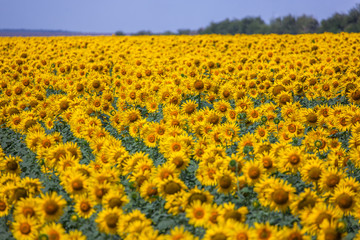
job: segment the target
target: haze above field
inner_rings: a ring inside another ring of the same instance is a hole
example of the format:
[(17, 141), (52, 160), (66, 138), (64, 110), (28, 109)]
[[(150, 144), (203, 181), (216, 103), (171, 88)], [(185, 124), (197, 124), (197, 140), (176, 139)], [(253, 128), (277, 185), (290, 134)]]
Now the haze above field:
[(138, 0), (129, 1), (107, 0), (103, 1), (85, 0), (68, 0), (58, 1), (36, 0), (32, 1), (24, 0), (2, 0), (0, 11), (0, 29), (31, 29), (62, 30), (66, 31), (109, 34), (118, 31), (126, 33), (134, 33), (142, 30), (154, 32), (176, 31), (180, 29), (196, 29), (207, 26), (212, 22), (217, 22), (227, 19), (241, 19), (245, 17), (261, 17), (267, 24), (272, 19), (290, 14), (300, 16), (304, 14), (312, 16), (320, 21), (329, 17), (335, 13), (345, 13), (360, 2), (355, 0), (298, 0), (294, 1), (284, 0), (254, 0), (250, 1), (238, 0), (228, 0), (224, 1), (214, 0)]

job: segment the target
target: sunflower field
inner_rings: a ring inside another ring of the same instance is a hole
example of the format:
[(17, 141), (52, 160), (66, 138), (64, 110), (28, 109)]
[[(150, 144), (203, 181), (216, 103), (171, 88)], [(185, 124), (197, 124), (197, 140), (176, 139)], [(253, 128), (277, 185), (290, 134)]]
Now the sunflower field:
[(178, 240), (182, 239), (229, 240), (259, 239), (263, 240), (360, 239), (360, 71), (360, 34), (334, 33), (295, 35), (234, 35), (154, 36), (0, 37), (0, 239), (43, 240), (125, 239)]

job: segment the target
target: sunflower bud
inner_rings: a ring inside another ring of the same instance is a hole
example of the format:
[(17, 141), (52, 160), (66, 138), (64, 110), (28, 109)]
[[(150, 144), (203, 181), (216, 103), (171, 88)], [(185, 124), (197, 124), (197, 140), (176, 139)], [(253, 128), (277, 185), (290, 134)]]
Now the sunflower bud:
[(314, 143), (315, 147), (319, 149), (322, 145), (322, 141), (320, 140), (316, 140)]
[(346, 232), (346, 228), (347, 226), (345, 222), (346, 221), (341, 220), (339, 221), (338, 222), (336, 227), (338, 232), (339, 231), (340, 233), (344, 233)]
[(49, 238), (47, 234), (41, 234), (40, 236), (39, 234), (38, 240), (48, 240)]
[(231, 167), (235, 167), (236, 165), (236, 161), (235, 160), (231, 160), (229, 163), (230, 168)]
[(78, 216), (76, 214), (72, 214), (74, 215), (71, 215), (71, 221), (76, 222), (78, 221)]

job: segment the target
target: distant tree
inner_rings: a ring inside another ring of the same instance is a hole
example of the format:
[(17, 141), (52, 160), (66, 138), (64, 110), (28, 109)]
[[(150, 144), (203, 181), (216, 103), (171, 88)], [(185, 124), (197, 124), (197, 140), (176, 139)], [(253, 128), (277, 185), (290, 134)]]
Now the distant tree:
[(289, 14), (289, 15), (286, 16), (282, 18), (280, 17), (270, 21), (270, 31), (271, 33), (284, 34), (297, 34), (298, 32), (297, 26), (297, 22), (295, 17)]
[(166, 31), (163, 33), (160, 34), (162, 35), (175, 35), (175, 33), (171, 31)]
[(360, 32), (360, 4), (357, 4), (355, 7), (350, 10), (347, 16), (347, 24), (344, 30), (347, 32)]
[(329, 18), (321, 21), (321, 25), (319, 29), (321, 33), (322, 32), (326, 32), (339, 33), (344, 31), (347, 24), (347, 16), (348, 15), (344, 14), (335, 13)]
[(220, 34), (246, 34), (267, 33), (268, 29), (264, 21), (259, 17), (247, 17), (240, 20), (236, 19), (232, 20), (226, 19), (218, 23), (211, 22), (210, 26), (209, 26), (204, 29), (199, 31), (202, 34), (213, 34), (211, 33)]
[(139, 35), (137, 36), (144, 35), (152, 35), (154, 34), (150, 31), (148, 31), (142, 30), (132, 35)]
[[(331, 32), (335, 33), (344, 32), (360, 32), (360, 4), (357, 4), (346, 14), (335, 13), (330, 17), (321, 21), (320, 24), (314, 17), (305, 15), (298, 17), (293, 16), (290, 14), (286, 16), (272, 19), (268, 25), (259, 17), (247, 17), (240, 19), (235, 19), (231, 20), (227, 19), (216, 23), (212, 21), (207, 27), (196, 30), (180, 29), (175, 33), (168, 31), (156, 34), (169, 35), (177, 34), (180, 35), (209, 34), (266, 34), (270, 33), (283, 34), (294, 34)], [(150, 31), (140, 31), (138, 32), (131, 35), (155, 35)], [(122, 31), (118, 31), (114, 35), (125, 35)]]
[(189, 29), (179, 29), (177, 34), (180, 35), (190, 35), (192, 31)]
[(296, 19), (297, 31), (297, 33), (301, 34), (306, 33), (316, 33), (318, 30), (319, 26), (319, 22), (314, 18), (310, 16), (302, 15)]
[(241, 33), (250, 34), (263, 34), (268, 33), (268, 28), (265, 22), (259, 17), (247, 17), (241, 20), (243, 29), (242, 29)]
[(120, 31), (116, 31), (115, 34), (117, 36), (123, 36), (126, 34), (124, 32)]

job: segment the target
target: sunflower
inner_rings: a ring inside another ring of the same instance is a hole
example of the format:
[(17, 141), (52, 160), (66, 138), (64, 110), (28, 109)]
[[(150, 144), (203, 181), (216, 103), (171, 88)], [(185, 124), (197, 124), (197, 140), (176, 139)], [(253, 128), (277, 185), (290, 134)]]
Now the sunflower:
[(280, 180), (273, 182), (276, 184), (272, 184), (271, 187), (265, 190), (265, 193), (268, 197), (268, 204), (271, 210), (279, 210), (283, 212), (285, 212), (288, 208), (292, 202), (295, 197), (295, 194), (296, 190), (294, 187), (282, 180), (278, 179)]
[(265, 141), (267, 140), (270, 134), (270, 130), (269, 127), (259, 125), (256, 129), (254, 135), (256, 139), (260, 142)]
[(355, 88), (346, 93), (346, 95), (351, 104), (357, 104), (357, 106), (360, 102), (360, 90), (358, 86), (357, 88)]
[[(124, 149), (120, 151), (122, 152), (120, 153), (119, 151), (118, 154), (122, 154), (126, 156), (127, 158), (128, 159), (123, 159), (123, 174), (129, 174), (134, 171), (135, 167), (136, 166), (138, 162), (144, 161), (148, 162), (152, 161), (147, 153), (143, 152), (137, 152), (129, 156), (128, 152)], [(124, 153), (121, 151), (125, 151), (125, 153)]]
[(159, 145), (159, 149), (161, 153), (163, 153), (165, 158), (169, 158), (171, 155), (172, 154), (178, 152), (183, 152), (187, 153), (189, 152), (189, 148), (186, 142), (182, 138), (178, 136), (174, 137), (175, 136), (169, 136), (166, 140), (162, 141), (160, 141)]
[(124, 221), (123, 220), (123, 215), (124, 217), (122, 210), (118, 208), (107, 208), (99, 212), (95, 220), (96, 223), (99, 231), (108, 234), (117, 234), (119, 224)]
[(22, 160), (21, 158), (17, 156), (13, 156), (9, 155), (10, 156), (5, 156), (3, 160), (1, 160), (0, 165), (0, 170), (2, 173), (3, 174), (7, 173), (11, 173), (15, 174), (20, 175), (21, 171), (20, 164), (18, 163), (22, 162)]
[(249, 213), (248, 208), (244, 206), (236, 209), (235, 204), (231, 203), (225, 203), (223, 204), (222, 205), (220, 212), (219, 210), (220, 215), (218, 219), (219, 222), (225, 222), (231, 220), (236, 222), (245, 223), (246, 219), (246, 215)]
[(262, 116), (261, 117), (260, 109), (258, 108), (249, 108), (248, 110), (247, 108), (246, 115), (248, 116), (248, 120), (250, 120), (252, 122), (256, 122), (260, 120)]
[(42, 138), (46, 137), (45, 134), (45, 132), (41, 131), (42, 132), (35, 131), (37, 132), (32, 132), (28, 133), (26, 138), (25, 141), (26, 144), (29, 149), (34, 152), (37, 152), (37, 150), (40, 146), (42, 142)]
[(293, 102), (293, 98), (290, 92), (282, 91), (284, 92), (282, 92), (278, 95), (275, 98), (275, 102), (279, 104), (281, 106), (285, 105), (289, 103), (291, 104)]
[(219, 137), (225, 141), (225, 144), (230, 144), (234, 142), (237, 142), (239, 139), (238, 135), (240, 131), (240, 128), (234, 123), (227, 122), (223, 124), (222, 124), (220, 128), (220, 132)]
[(158, 231), (153, 229), (153, 227), (145, 221), (137, 220), (131, 223), (123, 234), (127, 234), (126, 235), (124, 238), (124, 240), (141, 239), (149, 239), (149, 240), (153, 239), (154, 235), (158, 235)]
[(87, 190), (88, 186), (88, 182), (86, 176), (78, 172), (75, 172), (71, 170), (70, 169), (68, 175), (67, 173), (67, 178), (62, 181), (61, 184), (62, 185), (69, 195), (80, 195), (85, 193), (89, 190)]
[[(205, 234), (203, 240), (210, 240), (219, 239), (223, 239), (225, 240), (230, 238), (231, 234), (231, 233), (227, 230), (229, 226), (228, 225), (227, 227), (225, 222), (225, 226), (221, 225), (213, 225), (212, 227), (207, 229)], [(230, 225), (231, 223), (227, 224)]]
[(217, 166), (214, 164), (209, 164), (198, 168), (196, 172), (196, 177), (200, 182), (202, 185), (209, 186), (215, 186), (217, 183), (216, 174), (219, 170)]
[(134, 171), (128, 176), (129, 182), (133, 184), (137, 189), (138, 190), (144, 182), (150, 179), (151, 175), (150, 171), (146, 170), (144, 171)]
[(256, 154), (255, 157), (255, 159), (259, 159), (258, 160), (263, 163), (262, 164), (265, 170), (265, 172), (270, 173), (272, 173), (276, 171), (277, 169), (277, 160), (274, 154), (274, 153), (267, 152), (265, 151), (266, 152)]
[(310, 213), (305, 211), (300, 215), (301, 222), (306, 232), (312, 235), (320, 234), (319, 233), (319, 232), (321, 228), (321, 224), (325, 221), (336, 221), (343, 215), (336, 211), (331, 205), (327, 205), (326, 203), (321, 202), (315, 206), (311, 211)]
[[(123, 236), (129, 233), (133, 233), (137, 230), (141, 231), (142, 228), (150, 227), (152, 222), (152, 220), (147, 218), (146, 217), (140, 210), (135, 210), (133, 211), (122, 215), (117, 228), (117, 233), (121, 236)], [(139, 223), (141, 223), (140, 228), (135, 227), (140, 225), (139, 224)]]
[(122, 113), (122, 125), (126, 126), (130, 126), (128, 125), (133, 124), (141, 120), (142, 118), (141, 113), (139, 109), (129, 109)]
[(188, 117), (194, 114), (195, 113), (197, 108), (198, 108), (198, 103), (197, 105), (196, 101), (192, 100), (186, 100), (181, 106), (181, 114), (184, 115), (188, 116)]
[(233, 192), (236, 191), (236, 177), (235, 173), (229, 170), (225, 169), (218, 171), (215, 176), (217, 183), (217, 191), (220, 193), (228, 194)]
[(254, 239), (256, 238), (254, 229), (253, 228), (249, 228), (249, 226), (243, 223), (237, 222), (232, 222), (232, 225), (230, 229), (229, 230), (230, 234), (230, 238), (228, 239), (235, 240), (239, 240)]
[(277, 239), (278, 231), (277, 227), (270, 225), (270, 223), (269, 222), (263, 223), (259, 223), (255, 222), (254, 225), (255, 236), (256, 236), (258, 240), (273, 240)]
[(320, 226), (320, 230), (317, 236), (318, 236), (319, 239), (345, 239), (343, 238), (347, 235), (346, 231), (345, 233), (340, 230), (337, 225), (339, 224), (335, 221), (333, 221), (325, 219)]
[(319, 182), (319, 187), (322, 192), (326, 195), (333, 193), (337, 185), (339, 184), (341, 180), (345, 178), (345, 173), (341, 170), (337, 168), (333, 167), (328, 167), (327, 169), (326, 167)]
[(325, 169), (325, 165), (323, 161), (319, 161), (319, 159), (317, 158), (313, 158), (315, 159), (308, 160), (303, 166), (300, 170), (301, 177), (304, 182), (309, 183), (313, 183), (317, 184), (319, 181)]
[(340, 181), (337, 187), (337, 188), (344, 187), (349, 187), (352, 192), (356, 193), (360, 192), (360, 182), (355, 179), (357, 178), (351, 177), (347, 177), (341, 180)]
[(175, 152), (171, 154), (168, 160), (170, 162), (174, 164), (177, 170), (183, 170), (187, 168), (189, 166), (190, 160), (189, 155), (182, 151), (178, 152)]
[(55, 221), (59, 220), (62, 215), (64, 211), (64, 207), (65, 207), (67, 203), (66, 202), (62, 197), (63, 196), (59, 195), (55, 192), (51, 192), (51, 193), (42, 194), (40, 199), (38, 201), (37, 211), (40, 212), (41, 216), (46, 222)]
[(227, 111), (231, 109), (231, 106), (229, 102), (224, 100), (220, 100), (213, 103), (213, 104), (215, 111), (219, 112), (222, 117), (226, 116), (227, 115)]
[(147, 147), (151, 147), (153, 148), (157, 146), (157, 141), (158, 141), (157, 137), (155, 133), (151, 133), (151, 132), (149, 133), (144, 135), (143, 137), (144, 143)]
[(145, 159), (140, 159), (136, 164), (134, 168), (134, 172), (140, 172), (144, 173), (145, 171), (150, 172), (154, 171), (154, 164), (152, 160), (153, 159), (147, 158), (143, 158)]
[(20, 215), (21, 216), (17, 216), (16, 221), (12, 223), (12, 228), (11, 230), (15, 239), (24, 240), (30, 240), (37, 239), (38, 235), (38, 230), (39, 230), (41, 226), (39, 222), (33, 217)]
[(222, 120), (222, 116), (219, 112), (212, 109), (210, 110), (208, 110), (208, 112), (206, 116), (206, 122), (213, 125), (214, 126), (220, 124)]
[(209, 192), (204, 190), (198, 189), (198, 187), (196, 185), (195, 188), (191, 189), (191, 190), (186, 192), (182, 197), (183, 207), (185, 209), (189, 206), (194, 202), (196, 201), (200, 201), (201, 203), (205, 203), (209, 204), (213, 202), (213, 200), (214, 196)]
[(155, 100), (157, 99), (149, 99), (146, 103), (146, 109), (147, 109), (149, 113), (156, 113), (154, 112), (158, 111), (159, 107), (159, 103)]
[(112, 186), (109, 182), (106, 181), (101, 183), (95, 182), (93, 182), (93, 183), (89, 185), (89, 195), (93, 198), (94, 198), (97, 204), (101, 204), (102, 202), (103, 197), (108, 193)]
[(70, 230), (68, 234), (68, 240), (85, 240), (87, 239), (86, 235), (84, 235), (80, 230), (76, 230), (77, 229), (73, 230)]
[(52, 222), (47, 225), (44, 226), (40, 231), (38, 237), (39, 235), (39, 239), (48, 239), (63, 240), (67, 239), (66, 232), (63, 226), (59, 223)]
[(359, 203), (359, 199), (355, 192), (352, 191), (350, 187), (341, 186), (339, 187), (340, 186), (336, 187), (330, 199), (330, 203), (332, 203), (335, 207), (335, 209), (339, 211), (346, 216), (352, 213), (354, 209)]
[(305, 162), (305, 151), (303, 147), (299, 147), (291, 146), (291, 145), (285, 148), (280, 152), (279, 153), (279, 162), (278, 167), (279, 171), (283, 172), (287, 172), (294, 173), (298, 172)]
[(296, 195), (294, 200), (290, 205), (290, 209), (293, 215), (299, 215), (305, 212), (308, 212), (316, 206), (322, 200), (317, 196), (316, 192), (315, 192), (308, 188), (306, 188), (305, 191), (297, 195)]
[(314, 128), (315, 127), (319, 124), (319, 119), (318, 114), (315, 109), (310, 108), (306, 108), (308, 109), (303, 109), (303, 111), (301, 115), (301, 122), (305, 125), (310, 126)]
[(186, 213), (186, 217), (189, 218), (189, 224), (190, 224), (196, 227), (204, 227), (207, 222), (210, 215), (209, 210), (209, 206), (207, 203), (203, 203), (199, 200), (195, 200), (187, 207), (185, 211)]
[(258, 160), (250, 160), (252, 161), (247, 161), (244, 165), (243, 169), (243, 173), (245, 177), (247, 182), (249, 185), (253, 185), (260, 181), (265, 175), (265, 170), (263, 166), (263, 163)]
[(152, 172), (152, 176), (151, 176), (154, 181), (157, 182), (161, 183), (162, 182), (169, 178), (172, 178), (179, 177), (180, 173), (177, 169), (176, 166), (176, 165), (169, 161), (168, 161), (163, 164), (156, 167), (154, 171)]
[(147, 201), (152, 202), (156, 200), (157, 200), (158, 194), (158, 184), (151, 180), (147, 181), (144, 181), (140, 188), (140, 196)]
[(184, 229), (184, 226), (175, 226), (174, 228), (170, 229), (170, 233), (169, 234), (164, 236), (165, 240), (194, 240), (198, 239), (198, 238), (194, 236), (189, 232)]
[(31, 198), (24, 198), (20, 200), (16, 203), (13, 215), (15, 220), (19, 217), (21, 216), (26, 217), (30, 217), (35, 219), (39, 219), (39, 213), (37, 210), (37, 199), (33, 198), (29, 197)]
[(84, 195), (75, 196), (77, 197), (73, 200), (75, 201), (74, 210), (77, 214), (79, 216), (82, 218), (87, 219), (91, 217), (95, 211), (94, 206), (96, 205), (96, 201), (90, 196), (88, 196), (84, 194)]
[(165, 203), (164, 210), (165, 208), (168, 212), (169, 213), (174, 215), (174, 216), (184, 212), (186, 210), (181, 206), (183, 205), (182, 198), (185, 192), (185, 190), (182, 190), (170, 195), (166, 195), (165, 200), (166, 201)]
[(290, 228), (291, 227), (285, 227), (279, 231), (279, 239), (282, 240), (311, 240), (311, 236), (307, 235), (306, 236), (306, 232), (304, 229), (300, 229), (300, 228), (297, 223), (293, 223), (295, 224)]
[(183, 190), (187, 189), (186, 185), (178, 178), (177, 178), (170, 177), (159, 183), (158, 187), (159, 193), (160, 196), (165, 197), (169, 195), (172, 195), (182, 191)]
[(9, 212), (11, 205), (10, 206), (8, 200), (2, 193), (0, 196), (0, 217), (6, 216), (10, 213)]
[(254, 148), (257, 143), (257, 140), (254, 135), (250, 133), (247, 133), (241, 137), (238, 143), (238, 146), (237, 150), (239, 153), (243, 153), (245, 147), (252, 147)]

